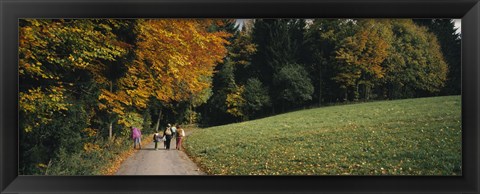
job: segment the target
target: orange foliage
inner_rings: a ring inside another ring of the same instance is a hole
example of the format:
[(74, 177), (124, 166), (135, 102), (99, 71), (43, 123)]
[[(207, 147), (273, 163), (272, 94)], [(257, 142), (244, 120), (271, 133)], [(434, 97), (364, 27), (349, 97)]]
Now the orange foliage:
[(386, 22), (381, 20), (366, 19), (362, 20), (359, 20), (357, 24), (359, 28), (357, 32), (352, 36), (345, 39), (342, 45), (336, 53), (337, 54), (336, 58), (343, 66), (343, 71), (338, 74), (334, 79), (344, 84), (343, 87), (352, 86), (359, 81), (366, 82), (381, 79), (385, 76), (385, 70), (382, 66), (383, 61), (389, 56), (391, 43), (393, 36), (390, 25)]
[(128, 72), (126, 76), (119, 81), (127, 93), (122, 94), (118, 93), (116, 98), (122, 100), (123, 104), (142, 108), (146, 107), (148, 99), (152, 96), (164, 102), (177, 101), (186, 100), (193, 95), (198, 94), (210, 86), (210, 80), (204, 78), (212, 76), (214, 67), (217, 63), (221, 62), (227, 51), (225, 47), (228, 43), (225, 39), (231, 35), (224, 32), (208, 32), (207, 29), (211, 24), (212, 20), (178, 19), (157, 19), (153, 20), (140, 20), (137, 27), (138, 36), (135, 62), (128, 66)]

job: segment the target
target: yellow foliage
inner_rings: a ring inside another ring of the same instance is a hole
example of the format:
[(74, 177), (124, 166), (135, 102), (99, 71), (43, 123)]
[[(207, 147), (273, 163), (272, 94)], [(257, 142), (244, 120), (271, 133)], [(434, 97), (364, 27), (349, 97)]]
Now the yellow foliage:
[(94, 151), (98, 151), (102, 149), (99, 146), (99, 145), (91, 143), (85, 143), (83, 147), (84, 151), (88, 153)]
[(207, 29), (213, 20), (177, 19), (152, 19), (150, 20), (141, 20), (138, 25), (138, 41), (135, 62), (128, 67), (128, 75), (121, 79), (120, 81), (124, 87), (129, 89), (126, 98), (129, 98), (133, 105), (137, 107), (145, 108), (149, 97), (153, 96), (159, 100), (165, 102), (187, 100), (193, 95), (199, 94), (211, 86), (210, 80), (206, 79), (202, 79), (202, 77), (211, 77), (213, 73), (213, 69), (217, 62), (221, 62), (227, 51), (224, 46), (229, 43), (225, 40), (230, 34), (223, 32), (208, 32)]
[(117, 123), (123, 125), (128, 128), (132, 127), (141, 128), (141, 127), (143, 123), (143, 118), (140, 114), (132, 112), (128, 112), (128, 113), (121, 115)]
[(66, 102), (64, 94), (65, 90), (63, 87), (54, 86), (44, 89), (39, 87), (27, 90), (27, 91), (19, 93), (19, 101), (20, 111), (26, 114), (32, 115), (33, 121), (25, 122), (25, 126), (24, 131), (29, 132), (35, 128), (48, 123), (53, 119), (53, 114), (68, 110), (70, 104)]
[(100, 94), (98, 98), (100, 100), (99, 107), (102, 110), (106, 110), (111, 113), (115, 113), (121, 115), (126, 114), (124, 113), (125, 105), (131, 105), (125, 97), (125, 92), (121, 91), (114, 93), (104, 89), (102, 89)]
[[(19, 72), (20, 76), (27, 76), (37, 80), (43, 79), (60, 80), (58, 72), (54, 72), (51, 67), (45, 65), (71, 70), (72, 69), (88, 69), (99, 83), (104, 83), (107, 79), (99, 72), (105, 67), (98, 59), (113, 61), (115, 56), (119, 56), (125, 53), (130, 45), (122, 44), (110, 30), (98, 30), (104, 28), (109, 28), (105, 25), (97, 25), (94, 20), (72, 20), (68, 21), (64, 20), (36, 19), (24, 19), (22, 25), (19, 29)], [(66, 55), (60, 54), (56, 48), (64, 48), (64, 50), (75, 50), (71, 53)]]
[(362, 20), (359, 20), (358, 24), (360, 28), (353, 36), (346, 38), (336, 53), (336, 59), (340, 61), (343, 65), (344, 71), (338, 74), (334, 79), (342, 83), (342, 87), (352, 86), (359, 81), (366, 82), (366, 77), (371, 77), (376, 79), (380, 79), (384, 77), (386, 72), (382, 65), (383, 61), (389, 56), (390, 50), (390, 42), (393, 36), (389, 24), (381, 20), (366, 19)]
[(86, 133), (88, 137), (93, 137), (97, 135), (97, 130), (95, 129), (90, 128), (86, 128), (81, 131), (85, 133)]
[(244, 86), (239, 86), (241, 87), (237, 87), (232, 93), (227, 94), (226, 102), (225, 102), (227, 106), (227, 112), (234, 116), (239, 117), (243, 116), (244, 115), (241, 109), (241, 107), (243, 107), (246, 101), (242, 96), (242, 95), (244, 91)]
[(49, 166), (43, 163), (39, 163), (36, 165), (40, 168), (46, 168)]

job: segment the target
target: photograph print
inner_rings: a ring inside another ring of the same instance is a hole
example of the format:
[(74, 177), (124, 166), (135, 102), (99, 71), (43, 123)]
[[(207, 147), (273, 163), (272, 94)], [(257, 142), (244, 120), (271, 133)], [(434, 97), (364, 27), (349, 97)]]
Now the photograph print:
[(66, 176), (97, 175), (244, 175), (383, 176), (462, 176), (461, 19), (321, 19), (288, 18), (264, 19), (43, 19), (19, 19), (18, 65), (19, 89), (19, 175)]

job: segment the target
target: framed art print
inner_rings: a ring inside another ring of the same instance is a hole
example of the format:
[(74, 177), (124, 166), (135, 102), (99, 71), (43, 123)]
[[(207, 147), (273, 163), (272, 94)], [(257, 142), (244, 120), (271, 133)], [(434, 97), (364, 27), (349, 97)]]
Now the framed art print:
[(362, 193), (366, 192), (429, 193), (478, 193), (478, 138), (479, 30), (480, 6), (477, 0), (452, 1), (448, 0), (428, 1), (327, 1), (319, 0), (297, 1), (223, 1), (219, 0), (141, 1), (1, 1), (1, 5), (1, 124), (1, 193), (44, 193), (57, 192), (94, 193), (98, 192), (155, 193)]

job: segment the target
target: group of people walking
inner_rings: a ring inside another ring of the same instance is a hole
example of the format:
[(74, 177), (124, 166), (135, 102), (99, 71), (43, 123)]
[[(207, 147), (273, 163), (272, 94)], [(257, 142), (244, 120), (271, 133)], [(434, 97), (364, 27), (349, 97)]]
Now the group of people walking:
[(176, 145), (175, 149), (180, 150), (182, 145), (182, 141), (185, 136), (185, 132), (181, 126), (179, 125), (174, 125), (168, 124), (168, 127), (163, 130), (163, 134), (157, 133), (159, 132), (155, 133), (153, 138), (155, 143), (155, 149), (158, 150), (158, 143), (163, 141), (164, 143), (164, 147), (166, 150), (170, 150), (170, 146), (172, 138), (176, 138)]
[[(181, 150), (182, 145), (182, 141), (185, 136), (185, 132), (181, 126), (179, 125), (174, 125), (168, 124), (168, 127), (163, 130), (162, 134), (161, 135), (158, 131), (154, 134), (153, 139), (154, 143), (155, 141), (155, 150), (158, 150), (158, 143), (160, 142), (164, 142), (164, 148), (169, 151), (171, 146), (170, 146), (172, 138), (176, 138), (176, 145), (175, 149), (180, 150)], [(142, 135), (140, 129), (136, 128), (137, 127), (132, 127), (131, 130), (132, 134), (132, 138), (134, 142), (134, 149), (136, 149), (138, 144), (138, 148), (141, 149), (141, 137)]]

